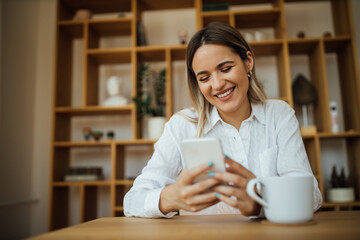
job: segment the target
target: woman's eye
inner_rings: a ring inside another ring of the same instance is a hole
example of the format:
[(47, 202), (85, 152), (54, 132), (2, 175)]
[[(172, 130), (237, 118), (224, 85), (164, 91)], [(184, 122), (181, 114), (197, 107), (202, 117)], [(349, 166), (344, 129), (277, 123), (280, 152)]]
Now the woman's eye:
[(227, 67), (226, 67), (222, 69), (221, 68), (221, 72), (227, 72), (233, 67), (231, 66)]
[(209, 79), (209, 76), (205, 76), (201, 78), (200, 77), (199, 81), (205, 81)]

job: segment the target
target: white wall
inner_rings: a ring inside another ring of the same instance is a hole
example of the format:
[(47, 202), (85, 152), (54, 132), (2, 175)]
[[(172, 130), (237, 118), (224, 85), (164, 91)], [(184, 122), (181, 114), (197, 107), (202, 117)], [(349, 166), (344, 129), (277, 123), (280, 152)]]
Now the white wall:
[(55, 0), (3, 0), (1, 13), (2, 23), (2, 85), (1, 90), (0, 161), (0, 204), (8, 204), (7, 207), (0, 207), (0, 239), (18, 239), (47, 231), (47, 217), (49, 178), (50, 136), (53, 69), (53, 55), (55, 16)]
[[(47, 232), (48, 210), (49, 168), (51, 133), (51, 112), (52, 94), (54, 39), (55, 27), (55, 0), (1, 0), (0, 5), (0, 52), (1, 56), (0, 61), (0, 239), (16, 239)], [(360, 1), (352, 0), (357, 43), (357, 52), (360, 57)], [(180, 73), (176, 76), (179, 81), (183, 80), (185, 70), (180, 63), (176, 65)], [(176, 108), (181, 108), (181, 96), (176, 96)], [(26, 201), (5, 207), (1, 207), (1, 203), (14, 203), (18, 201)], [(169, 38), (170, 42), (176, 41), (174, 31)], [(173, 25), (164, 25), (164, 31)], [(192, 12), (186, 12), (190, 18)], [(193, 29), (189, 29), (189, 33), (192, 34)], [(158, 16), (163, 17), (159, 12)]]

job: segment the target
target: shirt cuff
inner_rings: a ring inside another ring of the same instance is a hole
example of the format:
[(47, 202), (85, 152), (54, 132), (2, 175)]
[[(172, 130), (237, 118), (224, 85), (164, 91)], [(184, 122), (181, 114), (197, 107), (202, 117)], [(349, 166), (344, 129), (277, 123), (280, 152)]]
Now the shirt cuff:
[(149, 191), (145, 199), (144, 209), (148, 216), (152, 218), (162, 218), (160, 217), (168, 218), (172, 218), (173, 216), (177, 214), (177, 212), (171, 212), (167, 214), (163, 214), (160, 210), (159, 207), (160, 195), (163, 188), (158, 188), (160, 189), (156, 189)]

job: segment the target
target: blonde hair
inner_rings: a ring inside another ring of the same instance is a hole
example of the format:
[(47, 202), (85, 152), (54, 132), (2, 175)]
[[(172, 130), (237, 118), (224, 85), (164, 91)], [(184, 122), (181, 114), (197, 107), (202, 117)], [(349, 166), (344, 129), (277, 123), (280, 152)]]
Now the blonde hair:
[[(206, 123), (210, 121), (210, 114), (213, 108), (213, 106), (206, 99), (201, 92), (199, 88), (195, 73), (192, 68), (192, 61), (197, 50), (202, 46), (208, 44), (217, 44), (229, 47), (234, 52), (239, 55), (243, 62), (247, 57), (247, 53), (249, 50), (254, 58), (254, 53), (239, 31), (229, 25), (222, 23), (215, 22), (210, 24), (206, 27), (200, 30), (193, 36), (188, 45), (186, 57), (187, 73), (187, 86), (192, 103), (195, 110), (198, 115), (197, 119), (192, 118), (192, 122), (196, 122), (197, 126), (197, 132), (196, 136), (199, 137), (202, 135)], [(247, 93), (250, 103), (264, 103), (266, 100), (266, 95), (259, 82), (257, 79), (255, 71), (255, 57), (254, 60), (253, 70), (249, 74), (249, 88)]]

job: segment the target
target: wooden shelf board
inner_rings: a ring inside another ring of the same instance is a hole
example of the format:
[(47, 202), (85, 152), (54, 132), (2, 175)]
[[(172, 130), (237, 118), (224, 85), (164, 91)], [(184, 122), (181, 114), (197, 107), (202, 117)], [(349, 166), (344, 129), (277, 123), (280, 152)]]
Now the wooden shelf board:
[(158, 140), (146, 139), (134, 139), (132, 140), (119, 140), (115, 141), (116, 145), (151, 145), (156, 144), (154, 143)]
[[(240, 0), (242, 1), (236, 0), (228, 0), (225, 2), (229, 3), (229, 5), (250, 5), (261, 4), (272, 3), (275, 1), (273, 0)], [(224, 0), (204, 0), (203, 3), (209, 3), (207, 4), (218, 3), (224, 3)]]
[(156, 141), (157, 140), (147, 139), (134, 139), (132, 140), (102, 140), (96, 141), (92, 140), (86, 141), (58, 141), (53, 143), (54, 148), (55, 147), (110, 147), (113, 142), (117, 145), (124, 146), (129, 146), (134, 145), (132, 146), (141, 145), (154, 145)]
[(254, 52), (256, 57), (263, 56), (277, 56), (280, 50), (282, 49), (284, 40), (280, 39), (277, 39), (273, 40), (255, 41), (249, 42), (249, 44)]
[(338, 203), (324, 202), (322, 205), (322, 207), (341, 207), (356, 206), (360, 206), (360, 201), (357, 201), (353, 202), (348, 202)]
[(63, 187), (80, 186), (110, 186), (111, 182), (110, 180), (101, 180), (97, 181), (81, 181), (63, 182), (54, 182), (53, 181), (52, 186), (57, 187)]
[(349, 132), (334, 133), (328, 132), (324, 132), (318, 133), (319, 138), (347, 138), (356, 137), (360, 137), (360, 131), (347, 131)]
[(112, 142), (115, 142), (113, 141), (101, 141), (88, 140), (90, 141), (74, 142), (68, 141), (54, 142), (54, 147), (103, 147), (105, 146), (110, 147)]
[(90, 10), (93, 14), (100, 13), (107, 13), (126, 12), (130, 12), (131, 10), (131, 0), (103, 0), (99, 1), (93, 0), (82, 1), (66, 0), (62, 0), (61, 2), (63, 7), (70, 10), (74, 12), (77, 10), (82, 9), (86, 9)]
[(116, 180), (115, 183), (117, 185), (132, 186), (134, 182), (134, 180)]
[(235, 17), (235, 24), (236, 28), (244, 29), (255, 28), (262, 28), (273, 27), (275, 28), (280, 17), (280, 8), (275, 8), (271, 9), (257, 10), (237, 11), (234, 11)]
[(78, 116), (99, 115), (112, 115), (128, 113), (129, 113), (136, 108), (133, 104), (123, 106), (119, 107), (103, 107), (99, 106), (83, 107), (59, 107), (55, 108), (55, 113), (60, 114), (64, 114), (74, 116)]
[(99, 64), (118, 64), (131, 63), (131, 52), (130, 48), (112, 48), (110, 49), (91, 49), (87, 50), (87, 53), (89, 58), (94, 60)]
[(303, 139), (311, 139), (315, 138), (316, 134), (303, 134), (301, 135)]
[(124, 207), (122, 206), (117, 206), (113, 208), (115, 211), (122, 211), (120, 212), (124, 211)]

